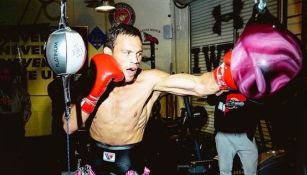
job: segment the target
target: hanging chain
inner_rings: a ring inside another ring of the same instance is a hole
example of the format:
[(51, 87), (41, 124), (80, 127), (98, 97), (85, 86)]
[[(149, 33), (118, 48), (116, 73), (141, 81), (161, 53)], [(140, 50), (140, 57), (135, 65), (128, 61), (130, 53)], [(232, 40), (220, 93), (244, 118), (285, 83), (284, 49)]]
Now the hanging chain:
[(66, 0), (61, 0), (61, 8), (60, 6), (61, 10), (61, 12), (60, 16), (61, 14), (59, 26), (60, 30), (62, 28), (66, 28), (67, 23), (67, 19), (66, 10), (67, 9), (66, 6)]
[(67, 167), (68, 175), (70, 175), (70, 146), (69, 131), (69, 127), (70, 109), (70, 85), (69, 76), (71, 75), (61, 75), (62, 79), (64, 91), (65, 110), (66, 127), (67, 127), (66, 139), (67, 145), (66, 143), (67, 149)]

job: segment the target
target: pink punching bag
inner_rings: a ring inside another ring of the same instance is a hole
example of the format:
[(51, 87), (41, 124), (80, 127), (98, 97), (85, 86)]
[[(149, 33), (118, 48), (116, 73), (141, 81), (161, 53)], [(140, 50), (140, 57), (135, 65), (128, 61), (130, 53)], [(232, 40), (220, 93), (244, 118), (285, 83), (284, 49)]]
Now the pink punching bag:
[(251, 99), (260, 100), (275, 94), (283, 87), (296, 77), (302, 68), (303, 57), (299, 42), (293, 34), (286, 30), (277, 29), (274, 25), (270, 24), (250, 23), (252, 24), (247, 25), (239, 39), (235, 44), (232, 54), (231, 65), (231, 72), (234, 80), (240, 92), (247, 97)]

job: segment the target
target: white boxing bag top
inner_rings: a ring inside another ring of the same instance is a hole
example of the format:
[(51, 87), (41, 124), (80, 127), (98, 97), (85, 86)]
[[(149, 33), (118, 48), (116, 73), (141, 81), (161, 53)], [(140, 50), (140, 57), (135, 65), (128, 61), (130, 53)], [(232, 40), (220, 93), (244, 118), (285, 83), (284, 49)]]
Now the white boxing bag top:
[(80, 34), (73, 30), (68, 27), (66, 27), (57, 30), (50, 34), (46, 46), (46, 55), (48, 63), (51, 69), (57, 74), (74, 74), (80, 70), (84, 63), (86, 59), (86, 49), (85, 44)]

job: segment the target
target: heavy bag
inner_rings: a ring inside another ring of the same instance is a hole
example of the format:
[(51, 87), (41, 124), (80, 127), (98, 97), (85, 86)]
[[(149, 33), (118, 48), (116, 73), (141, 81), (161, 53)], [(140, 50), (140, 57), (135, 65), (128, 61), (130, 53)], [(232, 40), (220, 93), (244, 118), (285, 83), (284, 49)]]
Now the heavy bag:
[(86, 59), (86, 49), (85, 44), (80, 34), (73, 30), (68, 27), (66, 27), (57, 30), (50, 34), (46, 46), (46, 53), (47, 61), (50, 67), (55, 73), (59, 75), (64, 74), (74, 74), (80, 70), (84, 63)]
[(232, 52), (231, 62), (230, 64), (232, 76), (240, 92), (250, 99), (260, 100), (275, 94), (283, 87), (296, 77), (302, 68), (303, 58), (301, 48), (297, 39), (293, 34), (286, 30), (279, 29), (275, 26), (271, 24), (252, 23), (246, 26), (238, 41), (236, 42)]

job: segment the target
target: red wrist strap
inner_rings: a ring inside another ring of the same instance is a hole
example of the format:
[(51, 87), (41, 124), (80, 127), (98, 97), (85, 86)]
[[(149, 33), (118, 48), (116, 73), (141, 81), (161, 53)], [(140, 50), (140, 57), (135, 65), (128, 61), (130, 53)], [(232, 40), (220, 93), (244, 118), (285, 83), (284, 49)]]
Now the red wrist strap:
[(231, 64), (232, 49), (224, 55), (224, 62), (215, 69), (214, 70), (214, 77), (221, 91), (222, 90), (226, 90), (231, 89), (236, 90), (238, 89), (232, 77), (230, 64)]
[(82, 111), (83, 111), (88, 114), (92, 113), (94, 110), (96, 106), (97, 102), (97, 100), (91, 96), (88, 97), (84, 98), (83, 98), (81, 102), (81, 107)]

